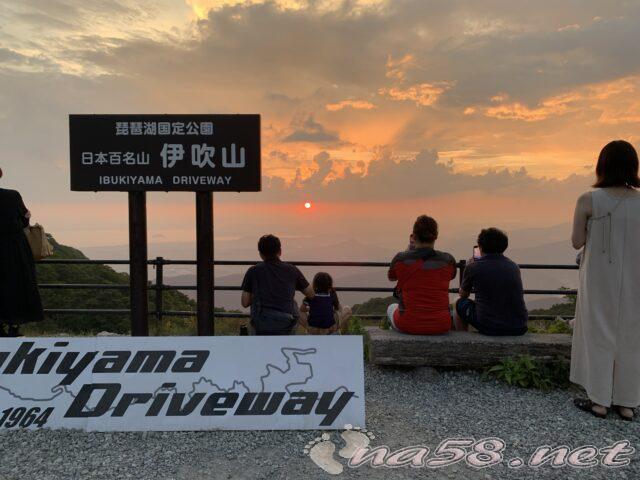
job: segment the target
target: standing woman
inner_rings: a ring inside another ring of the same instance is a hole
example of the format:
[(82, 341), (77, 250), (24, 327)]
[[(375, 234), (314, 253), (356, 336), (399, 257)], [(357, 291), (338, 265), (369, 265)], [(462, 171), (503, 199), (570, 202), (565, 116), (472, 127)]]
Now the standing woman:
[(573, 339), (570, 381), (584, 386), (589, 399), (577, 399), (573, 402), (579, 408), (601, 418), (606, 417), (609, 406), (624, 420), (633, 420), (634, 408), (640, 405), (640, 195), (637, 189), (640, 185), (638, 155), (633, 146), (624, 140), (609, 142), (601, 151), (597, 164), (595, 190), (582, 195), (578, 200), (575, 212), (572, 239), (574, 249), (585, 247), (579, 274), (579, 283)]
[[(0, 188), (0, 336), (20, 336), (19, 327), (22, 323), (43, 320), (43, 311), (40, 297), (37, 287), (35, 265), (32, 252), (24, 232), (29, 223), (30, 213), (23, 203), (21, 196), (17, 191)], [(3, 172), (0, 168), (0, 179)]]

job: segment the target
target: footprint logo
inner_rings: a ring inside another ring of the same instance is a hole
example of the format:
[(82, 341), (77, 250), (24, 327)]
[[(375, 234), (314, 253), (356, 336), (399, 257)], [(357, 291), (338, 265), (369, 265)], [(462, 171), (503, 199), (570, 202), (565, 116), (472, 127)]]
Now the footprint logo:
[(326, 472), (333, 475), (338, 475), (342, 473), (344, 469), (343, 464), (338, 461), (335, 456), (338, 445), (345, 444), (337, 453), (339, 457), (348, 460), (360, 449), (368, 447), (372, 439), (375, 439), (375, 435), (365, 429), (355, 428), (350, 425), (345, 425), (344, 431), (340, 433), (337, 443), (332, 439), (332, 435), (328, 433), (323, 433), (321, 437), (317, 437), (304, 446), (303, 453), (309, 456), (312, 461), (320, 468)]

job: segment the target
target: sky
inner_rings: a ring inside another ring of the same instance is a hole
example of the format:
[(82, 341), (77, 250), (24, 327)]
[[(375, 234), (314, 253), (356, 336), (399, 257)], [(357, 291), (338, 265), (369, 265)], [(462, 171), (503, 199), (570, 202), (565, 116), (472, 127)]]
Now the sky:
[[(263, 192), (215, 194), (216, 239), (253, 238), (267, 231), (293, 240), (318, 235), (330, 235), (384, 245), (405, 243), (414, 218), (421, 213), (434, 215), (446, 235), (465, 234), (488, 224), (510, 229), (556, 225), (570, 221), (576, 197), (590, 187), (598, 152), (609, 140), (621, 138), (640, 144), (640, 2), (629, 0), (540, 0), (535, 2), (512, 0), (271, 0), (0, 0), (0, 164), (5, 174), (0, 186), (20, 190), (35, 219), (66, 244), (85, 246), (115, 245), (127, 243), (126, 194), (69, 192), (68, 115), (72, 113), (259, 113), (262, 117)], [(152, 242), (194, 241), (194, 194), (149, 194), (149, 237)]]

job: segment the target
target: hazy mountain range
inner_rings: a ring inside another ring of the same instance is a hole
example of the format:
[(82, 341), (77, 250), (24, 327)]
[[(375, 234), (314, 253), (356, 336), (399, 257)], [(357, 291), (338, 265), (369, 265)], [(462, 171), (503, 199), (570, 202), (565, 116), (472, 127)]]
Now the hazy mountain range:
[[(304, 238), (283, 238), (283, 259), (288, 260), (349, 261), (389, 261), (397, 251), (406, 248), (406, 244), (400, 244), (397, 249), (376, 245), (375, 238), (363, 239), (344, 239), (328, 236)], [(575, 252), (569, 244), (570, 225), (566, 223), (545, 228), (520, 229), (509, 232), (510, 247), (506, 254), (518, 263), (574, 264)], [(391, 283), (386, 280), (386, 268), (336, 267), (323, 267), (322, 269), (331, 273), (337, 286), (392, 287)], [(552, 289), (562, 287), (576, 288), (578, 272), (571, 270), (522, 270), (525, 289)], [(256, 238), (245, 238), (217, 240), (215, 246), (215, 258), (227, 260), (257, 260)], [(167, 259), (195, 259), (195, 243), (150, 243), (149, 248), (149, 257), (162, 256)], [(468, 258), (475, 243), (475, 232), (468, 235), (448, 238), (443, 236), (436, 248), (451, 252), (457, 259)], [(195, 266), (166, 266), (165, 271), (165, 283), (172, 285), (195, 285)], [(81, 249), (92, 259), (127, 259), (129, 248), (125, 245), (99, 247), (85, 247)], [(216, 267), (215, 280), (217, 285), (240, 285), (246, 267), (225, 267)], [(239, 309), (239, 293), (234, 291), (216, 291), (216, 305), (234, 309)], [(386, 296), (386, 293), (355, 292), (341, 292), (340, 297), (344, 304), (360, 303), (374, 296)], [(528, 296), (527, 301), (530, 308), (542, 308), (558, 301), (558, 297), (546, 296)], [(320, 268), (314, 267), (301, 267), (309, 281)], [(187, 290), (186, 295), (195, 298), (195, 291)], [(458, 285), (459, 279), (455, 279), (451, 285)], [(150, 279), (154, 279), (154, 273), (150, 271)]]

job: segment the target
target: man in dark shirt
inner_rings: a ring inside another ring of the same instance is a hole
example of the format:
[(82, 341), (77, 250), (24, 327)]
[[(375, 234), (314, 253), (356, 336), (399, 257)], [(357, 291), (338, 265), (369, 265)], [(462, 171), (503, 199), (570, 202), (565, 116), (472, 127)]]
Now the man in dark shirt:
[(242, 290), (241, 303), (243, 307), (251, 307), (251, 324), (256, 335), (289, 335), (294, 333), (298, 318), (298, 309), (294, 299), (296, 290), (300, 291), (308, 298), (313, 298), (315, 292), (300, 270), (296, 267), (280, 260), (281, 252), (281, 242), (275, 235), (265, 235), (258, 241), (258, 248), (262, 261), (248, 269), (242, 283)]
[[(460, 298), (456, 303), (455, 325), (457, 330), (467, 330), (470, 324), (482, 334), (497, 336), (502, 335), (523, 335), (527, 330), (528, 313), (524, 302), (522, 282), (519, 267), (503, 254), (508, 245), (508, 237), (504, 232), (496, 228), (488, 228), (481, 231), (478, 237), (478, 245), (482, 256), (478, 259), (470, 259), (465, 269), (460, 289)], [(468, 297), (475, 292), (475, 302)]]

